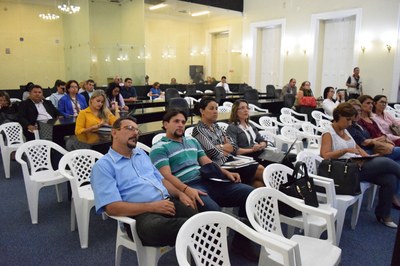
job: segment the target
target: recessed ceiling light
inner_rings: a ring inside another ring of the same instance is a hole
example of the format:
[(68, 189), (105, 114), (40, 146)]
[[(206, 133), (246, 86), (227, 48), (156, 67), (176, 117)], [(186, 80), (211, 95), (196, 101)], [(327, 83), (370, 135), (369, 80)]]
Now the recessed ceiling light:
[(204, 11), (193, 13), (190, 15), (194, 17), (199, 16), (206, 15), (210, 13), (210, 11), (206, 10), (208, 11)]
[(163, 3), (149, 7), (149, 10), (154, 10), (162, 8), (168, 5), (164, 3)]

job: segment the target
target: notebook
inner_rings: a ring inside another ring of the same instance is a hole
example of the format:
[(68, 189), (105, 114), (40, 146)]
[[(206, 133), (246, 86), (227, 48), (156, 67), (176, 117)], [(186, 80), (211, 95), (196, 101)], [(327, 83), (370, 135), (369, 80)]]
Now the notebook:
[(273, 162), (278, 163), (282, 163), (286, 157), (288, 157), (289, 154), (295, 144), (297, 140), (295, 140), (290, 146), (286, 152), (285, 153), (281, 152), (276, 152), (272, 150), (265, 149), (263, 153), (259, 155), (259, 159)]

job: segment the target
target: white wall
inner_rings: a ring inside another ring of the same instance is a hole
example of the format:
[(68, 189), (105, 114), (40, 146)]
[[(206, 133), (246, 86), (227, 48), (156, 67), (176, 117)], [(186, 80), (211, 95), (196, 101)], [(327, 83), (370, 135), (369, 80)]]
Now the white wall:
[[(303, 80), (308, 80), (313, 73), (308, 73), (309, 66), (313, 59), (313, 46), (314, 40), (310, 38), (312, 32), (311, 25), (311, 19), (312, 15), (328, 12), (361, 8), (360, 40), (366, 39), (362, 36), (370, 36), (370, 40), (366, 43), (368, 47), (362, 55), (360, 45), (356, 40), (355, 51), (358, 59), (355, 63), (361, 70), (364, 92), (373, 95), (381, 92), (381, 88), (385, 88), (385, 94), (393, 95), (392, 90), (397, 91), (398, 84), (393, 81), (393, 69), (397, 53), (399, 1), (395, 0), (382, 1), (364, 0), (347, 1), (343, 0), (330, 1), (310, 0), (283, 1), (277, 0), (253, 0), (244, 2), (244, 14), (246, 18), (243, 22), (243, 42), (251, 42), (250, 24), (276, 19), (286, 19), (285, 38), (297, 42), (285, 58), (283, 74), (285, 83), (292, 77), (297, 78), (300, 84)], [(386, 34), (394, 39), (391, 54), (386, 50), (385, 43), (381, 38)], [(243, 70), (248, 72), (250, 57), (243, 62)], [(305, 46), (307, 50), (307, 54), (302, 53)], [(319, 87), (314, 90), (320, 91)]]

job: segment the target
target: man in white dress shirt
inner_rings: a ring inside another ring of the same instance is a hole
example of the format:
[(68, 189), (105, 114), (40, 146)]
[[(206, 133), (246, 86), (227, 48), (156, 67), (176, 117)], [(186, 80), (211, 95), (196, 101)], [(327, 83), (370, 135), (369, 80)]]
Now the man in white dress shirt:
[(221, 81), (215, 86), (218, 87), (223, 87), (225, 89), (226, 93), (231, 93), (230, 88), (229, 90), (229, 86), (226, 81), (226, 76), (222, 76), (221, 79)]

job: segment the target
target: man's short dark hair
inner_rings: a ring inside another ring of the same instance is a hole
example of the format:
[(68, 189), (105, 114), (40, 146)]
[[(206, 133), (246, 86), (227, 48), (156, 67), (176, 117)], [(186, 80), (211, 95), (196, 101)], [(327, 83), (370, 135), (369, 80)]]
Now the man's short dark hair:
[(30, 93), (33, 89), (38, 88), (42, 90), (43, 91), (42, 87), (39, 85), (36, 84), (29, 87), (29, 91)]
[(126, 82), (130, 80), (131, 82), (132, 80), (132, 79), (128, 77), (126, 78), (125, 78), (124, 82)]
[(114, 123), (112, 127), (114, 129), (119, 129), (121, 126), (122, 121), (127, 120), (129, 120), (133, 122), (137, 123), (137, 119), (133, 117), (129, 116), (125, 117), (121, 117), (117, 119)]
[(184, 116), (185, 120), (187, 120), (187, 116), (185, 112), (183, 110), (177, 109), (172, 109), (168, 111), (164, 114), (163, 119), (162, 121), (164, 122), (168, 122), (172, 119), (171, 118), (179, 114), (182, 114)]
[(226, 76), (222, 76), (221, 79), (226, 79)]
[(65, 84), (67, 83), (61, 80), (57, 80), (55, 83), (55, 87), (63, 86), (67, 85)]

